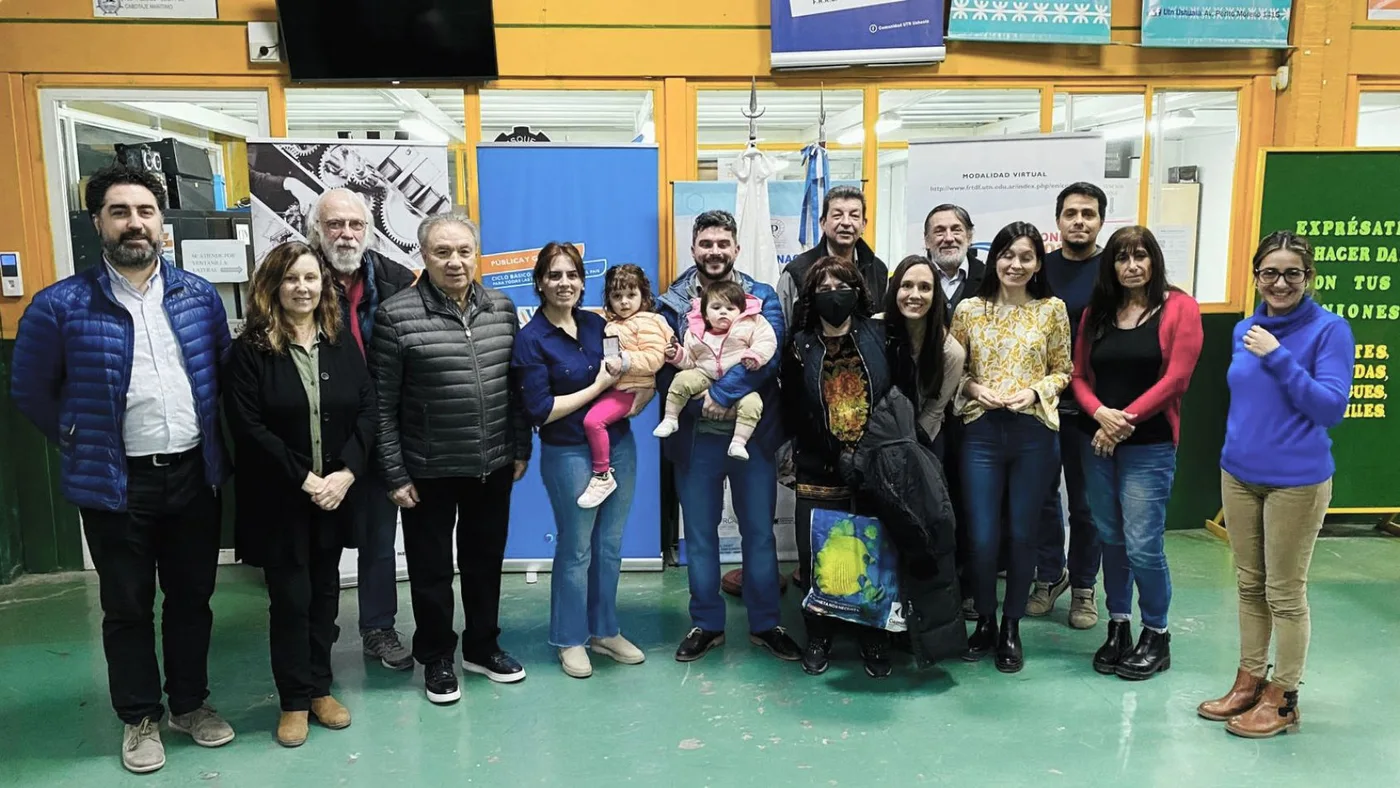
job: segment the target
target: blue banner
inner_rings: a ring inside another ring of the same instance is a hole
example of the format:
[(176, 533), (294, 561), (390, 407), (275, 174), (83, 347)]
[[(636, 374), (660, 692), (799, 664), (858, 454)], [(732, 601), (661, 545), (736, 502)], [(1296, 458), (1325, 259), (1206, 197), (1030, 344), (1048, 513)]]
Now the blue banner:
[(1142, 47), (1216, 48), (1287, 48), (1292, 4), (1291, 0), (1143, 0)]
[[(581, 247), (585, 260), (584, 307), (603, 307), (602, 277), (607, 267), (630, 262), (643, 268), (657, 290), (670, 283), (659, 282), (660, 222), (658, 199), (659, 164), (656, 146), (582, 147), (545, 143), (523, 145), (482, 145), (477, 149), (482, 237), (481, 274), (484, 284), (501, 289), (514, 300), (523, 325), (540, 304), (530, 275), (539, 249), (551, 241), (569, 241)], [(634, 421), (638, 472), (631, 514), (623, 536), (622, 558), (651, 560), (660, 569), (659, 441), (650, 434), (659, 419), (659, 396)], [(553, 558), (556, 532), (552, 510), (535, 461), (531, 463), (526, 476), (514, 486), (506, 561), (547, 561)]]
[(1109, 44), (1110, 38), (1111, 0), (953, 0), (950, 13), (948, 36), (949, 40), (967, 40), (1032, 43)]
[(837, 66), (938, 62), (944, 59), (943, 32), (943, 0), (771, 0), (771, 65), (774, 69)]

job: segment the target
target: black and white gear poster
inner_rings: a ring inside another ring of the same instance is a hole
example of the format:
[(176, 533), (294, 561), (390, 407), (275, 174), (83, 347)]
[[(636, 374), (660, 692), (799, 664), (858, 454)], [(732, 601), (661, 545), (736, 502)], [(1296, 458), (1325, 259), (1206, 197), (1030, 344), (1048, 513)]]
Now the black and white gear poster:
[(259, 264), (271, 248), (290, 240), (305, 241), (310, 208), (325, 190), (343, 187), (358, 193), (367, 203), (374, 230), (368, 235), (368, 247), (413, 269), (423, 268), (416, 231), (425, 216), (451, 211), (454, 202), (448, 178), (449, 157), (446, 145), (395, 140), (349, 140), (319, 141), (278, 138), (251, 140), (247, 142), (249, 165), (254, 255)]

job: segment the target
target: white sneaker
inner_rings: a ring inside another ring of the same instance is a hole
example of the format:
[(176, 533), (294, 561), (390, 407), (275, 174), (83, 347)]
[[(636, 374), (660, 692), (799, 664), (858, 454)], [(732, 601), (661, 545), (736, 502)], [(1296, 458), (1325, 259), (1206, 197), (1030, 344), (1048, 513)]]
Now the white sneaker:
[(165, 766), (165, 754), (158, 724), (148, 718), (137, 725), (125, 724), (122, 751), (122, 761), (125, 768), (131, 772), (141, 774), (156, 771)]
[(729, 457), (746, 461), (750, 459), (750, 456), (746, 449), (745, 444), (732, 442), (729, 447), (727, 452)]
[(559, 649), (559, 658), (564, 672), (568, 675), (575, 678), (587, 678), (591, 676), (593, 671), (590, 659), (585, 648), (580, 646)]
[(591, 509), (597, 507), (618, 488), (611, 470), (602, 474), (593, 474), (585, 490), (577, 500), (578, 506), (584, 509)]
[(668, 418), (663, 418), (653, 432), (654, 436), (660, 438), (669, 437), (677, 431), (679, 426), (678, 419)]
[(606, 638), (592, 638), (591, 647), (594, 652), (608, 656), (621, 664), (640, 664), (645, 661), (645, 655), (642, 651), (620, 634), (615, 636)]

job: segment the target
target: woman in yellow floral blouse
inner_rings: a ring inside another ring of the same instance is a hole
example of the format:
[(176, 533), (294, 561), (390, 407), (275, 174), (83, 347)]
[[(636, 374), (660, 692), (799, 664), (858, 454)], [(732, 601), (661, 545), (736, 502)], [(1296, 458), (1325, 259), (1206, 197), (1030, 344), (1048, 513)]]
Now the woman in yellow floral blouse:
[[(978, 620), (965, 660), (976, 661), (995, 649), (997, 670), (1014, 674), (1024, 666), (1018, 621), (1024, 616), (1035, 563), (1035, 529), (1046, 491), (1059, 468), (1057, 401), (1072, 373), (1070, 328), (1065, 303), (1052, 295), (1042, 268), (1045, 252), (1040, 232), (1031, 223), (1015, 222), (1002, 229), (993, 240), (988, 258), (997, 275), (985, 277), (976, 297), (961, 302), (955, 311), (950, 331), (967, 352), (963, 383), (954, 404), (966, 426), (960, 453), (962, 491), (967, 530), (971, 540), (970, 565)], [(1011, 550), (1000, 629), (995, 619), (997, 558), (1004, 522), (1010, 530)]]
[[(796, 527), (802, 578), (812, 578), (810, 523), (813, 507), (854, 513), (852, 496), (837, 467), (842, 453), (853, 449), (864, 435), (871, 408), (890, 390), (890, 376), (884, 350), (885, 338), (882, 323), (871, 319), (871, 305), (864, 279), (851, 262), (828, 256), (817, 261), (804, 277), (804, 290), (794, 315), (793, 340), (784, 354), (780, 370), (784, 425), (793, 438), (793, 456), (796, 469)], [(836, 622), (804, 612), (808, 641), (802, 661), (804, 671), (814, 676), (826, 672)], [(888, 632), (850, 624), (857, 629), (866, 673), (875, 679), (889, 676)]]

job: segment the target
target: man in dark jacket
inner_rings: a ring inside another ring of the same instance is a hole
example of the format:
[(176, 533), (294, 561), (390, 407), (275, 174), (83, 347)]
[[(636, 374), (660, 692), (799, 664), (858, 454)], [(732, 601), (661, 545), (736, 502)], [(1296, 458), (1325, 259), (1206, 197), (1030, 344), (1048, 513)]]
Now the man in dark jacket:
[(927, 256), (934, 266), (947, 307), (945, 311), (945, 324), (950, 325), (954, 310), (963, 300), (975, 296), (986, 273), (986, 267), (976, 256), (971, 247), (974, 228), (967, 210), (951, 203), (934, 207), (926, 217), (924, 225), (924, 242)]
[(824, 197), (821, 218), (822, 236), (813, 248), (795, 257), (785, 268), (776, 285), (786, 323), (792, 326), (806, 271), (818, 260), (827, 255), (852, 261), (864, 280), (876, 311), (883, 306), (889, 277), (888, 269), (861, 236), (867, 224), (865, 198), (860, 189), (852, 186), (838, 186), (828, 191)]
[[(414, 283), (415, 275), (405, 267), (368, 248), (373, 227), (368, 207), (361, 196), (345, 188), (327, 190), (313, 205), (308, 215), (307, 238), (333, 271), (344, 323), (363, 354), (373, 332), (375, 315), (381, 303)], [(411, 670), (414, 660), (395, 628), (397, 605), (395, 542), (399, 512), (378, 469), (370, 472), (351, 489), (358, 550), (357, 588), (359, 607), (359, 625), (364, 655), (379, 660), (387, 669)]]
[[(665, 455), (673, 464), (685, 527), (693, 625), (675, 653), (677, 661), (692, 662), (724, 642), (725, 604), (721, 596), (718, 530), (724, 507), (723, 485), (728, 480), (739, 525), (745, 573), (743, 597), (749, 616), (750, 640), (784, 661), (797, 661), (802, 653), (780, 624), (779, 573), (773, 527), (777, 488), (776, 450), (781, 438), (777, 375), (782, 353), (776, 353), (767, 365), (752, 371), (738, 364), (714, 382), (703, 398), (691, 401), (681, 413), (679, 430), (662, 442)], [(771, 324), (782, 348), (785, 325), (779, 300), (773, 288), (732, 269), (739, 252), (736, 220), (726, 211), (709, 211), (697, 217), (692, 228), (694, 266), (684, 271), (659, 299), (658, 310), (678, 336), (684, 336), (686, 316), (704, 285), (727, 279), (739, 282), (745, 292), (762, 300), (762, 316)], [(749, 460), (736, 460), (726, 453), (733, 433), (736, 401), (751, 392), (760, 392), (765, 410), (748, 444)], [(657, 390), (667, 391), (677, 368), (667, 364), (657, 376)]]
[(455, 649), (452, 550), (455, 525), (458, 568), (465, 622), (462, 640), (463, 668), (504, 684), (524, 679), (524, 667), (500, 647), (498, 621), (501, 576), (513, 483), (523, 476), (531, 453), (531, 430), (509, 379), (512, 348), (519, 325), (514, 304), (505, 294), (474, 282), (480, 244), (477, 226), (464, 216), (445, 214), (425, 218), (418, 233), (427, 272), (418, 283), (384, 302), (376, 316), (370, 352), (378, 399), (377, 455), (395, 503), (403, 509), (404, 539), (416, 625), (412, 655), (424, 667), (427, 696), (434, 703), (452, 703), (461, 697), (452, 662)]
[(234, 738), (233, 729), (208, 706), (207, 662), (220, 531), (218, 488), (229, 476), (219, 425), (219, 367), (230, 349), (230, 333), (221, 299), (212, 284), (161, 259), (163, 183), (156, 175), (116, 165), (94, 173), (86, 188), (86, 202), (104, 249), (104, 263), (39, 291), (21, 319), (14, 351), (12, 390), (16, 405), (62, 453), (61, 483), (64, 496), (81, 509), (84, 531), (99, 580), (105, 653), (113, 708), (125, 725), (121, 759), (128, 770), (141, 773), (159, 770), (166, 762), (158, 725), (163, 714), (161, 672), (156, 658), (153, 608), (158, 577), (163, 592), (162, 627), (165, 680), (173, 729), (190, 735), (202, 746), (221, 746)]

